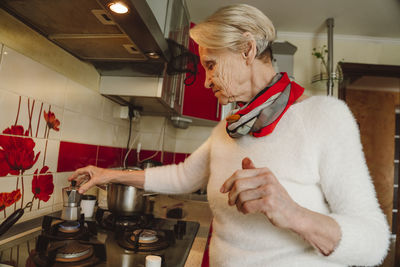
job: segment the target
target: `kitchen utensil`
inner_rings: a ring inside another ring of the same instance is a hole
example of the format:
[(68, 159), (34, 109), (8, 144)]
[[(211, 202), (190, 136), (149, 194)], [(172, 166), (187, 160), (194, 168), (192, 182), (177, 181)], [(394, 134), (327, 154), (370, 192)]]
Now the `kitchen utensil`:
[(71, 185), (62, 189), (63, 195), (63, 208), (61, 218), (64, 220), (70, 221), (77, 220), (80, 218), (80, 212), (81, 208), (80, 207), (81, 195), (78, 191), (80, 187), (76, 185), (76, 181), (71, 181)]
[(145, 267), (161, 267), (162, 259), (160, 256), (154, 255), (149, 255), (147, 256), (146, 256), (145, 260), (146, 264)]
[(81, 208), (81, 210), (84, 215), (85, 218), (89, 218), (93, 216), (94, 209), (96, 202), (96, 196), (92, 195), (83, 195), (81, 198), (81, 204), (80, 202)]
[(121, 184), (113, 183), (108, 183), (107, 186), (107, 204), (110, 211), (119, 215), (130, 215), (136, 212), (144, 212), (144, 200), (143, 196), (144, 194), (144, 190), (131, 186)]
[(28, 202), (25, 206), (26, 207), (18, 209), (11, 214), (0, 226), (0, 236), (4, 234), (5, 232), (9, 230), (9, 228), (13, 225), (23, 216), (24, 212), (25, 209), (28, 208), (32, 207), (32, 202)]

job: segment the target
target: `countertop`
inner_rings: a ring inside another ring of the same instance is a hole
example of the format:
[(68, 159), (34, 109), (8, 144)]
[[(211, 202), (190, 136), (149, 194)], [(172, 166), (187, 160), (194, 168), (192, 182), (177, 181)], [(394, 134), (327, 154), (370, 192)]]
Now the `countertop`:
[(168, 208), (172, 208), (178, 205), (182, 207), (183, 211), (183, 216), (182, 220), (191, 221), (195, 221), (200, 223), (200, 227), (197, 234), (186, 262), (184, 267), (196, 267), (201, 266), (202, 260), (206, 245), (210, 226), (212, 218), (212, 214), (208, 204), (208, 202), (201, 201), (189, 200), (180, 199), (179, 196), (173, 197), (165, 195), (159, 195), (155, 197), (154, 213), (155, 217), (166, 218), (166, 215)]

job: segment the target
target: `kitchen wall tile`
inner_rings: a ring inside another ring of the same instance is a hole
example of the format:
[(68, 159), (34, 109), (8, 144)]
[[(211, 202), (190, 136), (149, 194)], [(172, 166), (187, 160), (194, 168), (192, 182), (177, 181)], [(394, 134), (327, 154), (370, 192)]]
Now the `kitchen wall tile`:
[[(4, 193), (4, 192), (9, 193), (16, 190), (17, 182), (18, 180), (18, 188), (21, 194), (21, 198), (16, 202), (11, 205), (4, 210), (0, 212), (0, 222), (4, 220), (8, 216), (12, 214), (15, 210), (25, 206), (28, 202), (32, 201), (33, 197), (32, 188), (32, 182), (33, 176), (29, 175), (22, 178), (12, 177), (2, 178), (1, 181), (2, 188), (1, 192)], [(47, 202), (41, 201), (38, 207), (38, 199), (34, 199), (33, 202), (32, 209), (26, 209), (22, 218), (17, 222), (21, 222), (28, 219), (38, 216), (36, 211), (40, 210), (48, 210), (53, 204), (53, 196), (52, 194)]]
[(176, 133), (175, 137), (178, 139), (190, 139), (201, 140), (205, 141), (211, 134), (213, 127), (197, 126), (189, 126), (189, 128), (185, 129), (176, 129)]
[[(128, 167), (137, 166), (137, 154), (135, 149), (132, 149), (127, 156), (126, 162), (126, 166)], [(124, 166), (124, 161), (126, 154), (126, 149), (125, 147), (122, 151), (122, 166)]]
[[(157, 161), (161, 161), (161, 151), (155, 150), (141, 150), (139, 154), (139, 158), (140, 162), (142, 162), (148, 159), (154, 160)], [(165, 158), (165, 155), (164, 156)]]
[(76, 143), (61, 141), (59, 151), (58, 163), (57, 172), (61, 172), (74, 171), (75, 169), (83, 167), (89, 165), (96, 165), (96, 159), (98, 151), (98, 146), (86, 144)]
[(97, 159), (97, 165), (98, 167), (107, 168), (121, 167), (122, 165), (122, 158), (121, 160), (122, 154), (122, 148), (109, 147), (103, 146), (99, 146), (98, 154)]
[(174, 163), (177, 164), (184, 161), (185, 159), (187, 154), (183, 153), (175, 153)]
[(181, 139), (177, 139), (176, 141), (175, 152), (180, 153), (191, 153), (195, 151), (204, 141), (202, 140), (197, 140)]
[(138, 124), (135, 128), (139, 127), (140, 131), (141, 132), (148, 133), (159, 133), (163, 130), (162, 129), (166, 127), (166, 119), (165, 117), (155, 116), (141, 116)]
[(164, 151), (175, 151), (176, 139), (171, 137), (166, 136), (164, 140)]
[(20, 96), (14, 93), (1, 89), (0, 90), (0, 114), (2, 114), (0, 117), (0, 131), (2, 132), (6, 129), (15, 124), (16, 119), (18, 111), (19, 100)]
[(102, 97), (102, 108), (101, 119), (109, 123), (117, 124), (117, 125), (130, 127), (129, 126), (129, 120), (127, 119), (121, 119), (117, 117), (114, 117), (114, 108), (118, 108), (122, 107), (118, 104), (110, 100), (105, 97)]
[(60, 141), (55, 140), (35, 139), (34, 140), (36, 143), (36, 147), (41, 149), (36, 151), (40, 152), (40, 156), (39, 154), (38, 160), (35, 164), (30, 170), (25, 172), (25, 174), (29, 174), (34, 173), (37, 169), (40, 171), (45, 166), (49, 167), (49, 172), (55, 172), (57, 171), (58, 161), (59, 149)]
[(1, 116), (0, 122), (1, 132), (15, 124), (23, 126), (25, 131), (26, 130), (30, 129), (29, 136), (42, 138), (46, 138), (48, 133), (48, 138), (55, 139), (59, 139), (60, 135), (59, 131), (62, 126), (61, 124), (48, 132), (47, 130), (47, 123), (44, 117), (44, 111), (54, 113), (56, 119), (62, 122), (63, 113), (63, 109), (57, 106), (48, 104), (34, 99), (23, 96), (19, 96), (13, 93), (2, 90), (0, 92), (0, 112), (8, 116)]
[[(129, 126), (123, 126), (117, 125), (119, 126), (114, 127), (115, 130), (111, 146), (116, 147), (125, 147), (127, 146), (129, 130)], [(135, 130), (131, 129), (131, 133), (130, 146), (134, 148), (136, 147), (139, 136), (138, 137), (139, 133), (134, 131)]]
[(142, 145), (142, 149), (151, 150), (157, 150), (155, 151), (162, 150), (162, 148), (163, 136), (159, 133), (153, 133), (145, 132), (141, 132), (140, 134), (139, 141)]
[(174, 162), (174, 153), (172, 152), (164, 152), (164, 154), (163, 165), (167, 165), (175, 163)]
[[(23, 165), (25, 169), (22, 170), (24, 175), (33, 174), (35, 169), (43, 167), (41, 165), (43, 161), (46, 142), (46, 140), (27, 137), (16, 136), (8, 135), (0, 135), (1, 139), (4, 144), (15, 144), (8, 147), (4, 145), (2, 149), (5, 158), (0, 159), (0, 171), (3, 175), (14, 169), (20, 169)], [(31, 142), (35, 143), (34, 144), (33, 151), (33, 157), (23, 157), (25, 154), (32, 153)], [(5, 159), (10, 157), (14, 157), (16, 159), (10, 160)], [(15, 174), (8, 174), (8, 176), (15, 176)], [(51, 148), (51, 151), (53, 151), (58, 148)], [(18, 152), (16, 151), (24, 151), (25, 153)], [(35, 160), (36, 157), (38, 157), (36, 161)], [(54, 144), (52, 142), (51, 146)]]
[(112, 146), (116, 141), (117, 143), (116, 136), (118, 132), (118, 126), (111, 124), (105, 122), (86, 115), (68, 110), (64, 110), (64, 124), (63, 129), (61, 133), (61, 139), (67, 141), (82, 143), (104, 145), (108, 146)]
[(85, 87), (71, 80), (68, 80), (67, 85), (65, 103), (65, 108), (75, 112), (84, 114), (88, 116), (91, 116), (97, 119), (102, 119), (102, 112), (103, 98), (99, 93)]
[(36, 99), (62, 107), (64, 106), (65, 89), (67, 78), (56, 72), (11, 49), (12, 48), (4, 47), (0, 71), (0, 88), (14, 92), (19, 95), (27, 96)]

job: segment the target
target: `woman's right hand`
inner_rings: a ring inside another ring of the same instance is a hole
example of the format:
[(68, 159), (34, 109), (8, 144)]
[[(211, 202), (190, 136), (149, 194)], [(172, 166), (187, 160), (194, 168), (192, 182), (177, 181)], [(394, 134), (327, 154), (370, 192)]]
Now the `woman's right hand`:
[[(68, 179), (69, 181), (76, 180), (78, 185), (79, 184), (83, 183), (80, 188), (79, 189), (79, 193), (83, 194), (87, 191), (92, 187), (96, 185), (100, 185), (110, 183), (113, 178), (113, 177), (115, 170), (106, 169), (93, 166), (90, 165), (85, 167), (77, 169)], [(89, 180), (85, 183), (82, 182), (85, 181), (84, 180)]]

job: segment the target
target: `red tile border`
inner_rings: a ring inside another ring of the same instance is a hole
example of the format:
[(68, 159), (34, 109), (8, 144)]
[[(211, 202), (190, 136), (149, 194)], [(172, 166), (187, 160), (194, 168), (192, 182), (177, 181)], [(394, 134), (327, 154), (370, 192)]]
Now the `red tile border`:
[(164, 152), (164, 156), (163, 165), (173, 164), (174, 162), (173, 163), (174, 157), (174, 153), (172, 152)]
[(184, 153), (175, 153), (175, 164), (179, 164), (179, 163), (184, 161), (186, 157), (186, 154)]
[[(123, 162), (126, 154), (126, 148), (103, 146), (101, 146), (86, 144), (61, 141), (59, 150), (57, 172), (62, 172), (73, 171), (79, 168), (89, 165), (93, 165), (104, 168), (111, 168), (122, 167), (124, 166)], [(163, 157), (163, 165), (174, 164), (178, 164), (183, 161), (191, 154), (183, 153), (177, 153), (165, 151)], [(127, 166), (137, 166), (137, 155), (136, 150), (133, 149), (129, 154), (127, 160)], [(157, 151), (151, 150), (141, 150), (140, 154), (140, 158), (142, 161), (147, 158), (154, 155)], [(161, 162), (161, 151), (151, 159), (153, 160)]]
[(98, 167), (107, 168), (112, 168), (119, 167), (123, 166), (121, 156), (122, 158), (122, 148), (112, 147), (103, 146), (99, 146), (98, 154), (97, 159), (97, 165)]
[(57, 172), (61, 172), (74, 171), (75, 169), (83, 167), (89, 165), (96, 165), (96, 161), (97, 153), (98, 146), (94, 145), (85, 144), (69, 142), (61, 141), (60, 143), (60, 147), (59, 151), (58, 160)]

